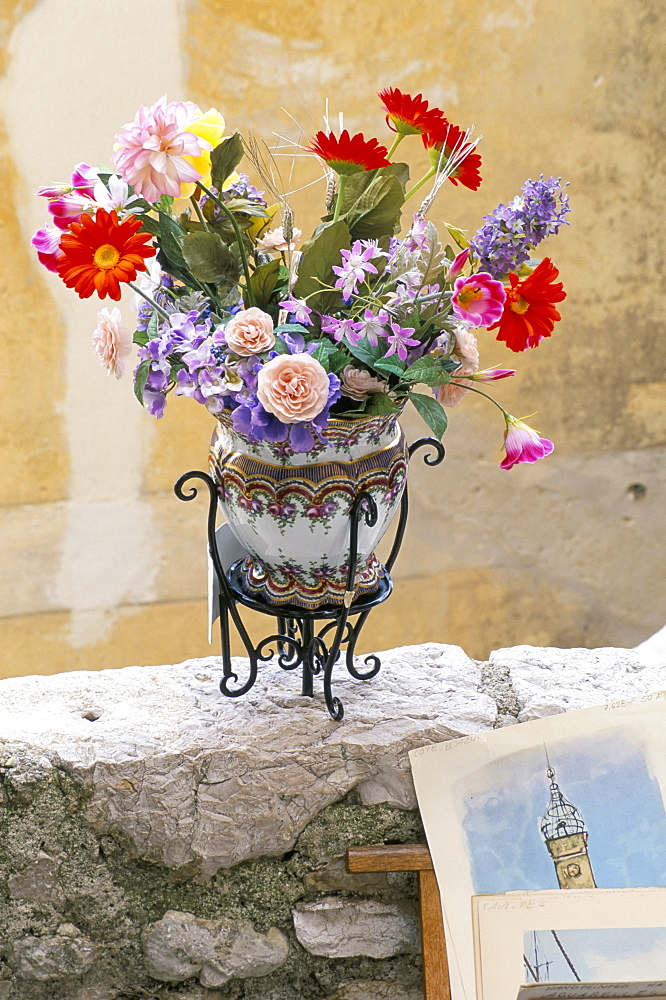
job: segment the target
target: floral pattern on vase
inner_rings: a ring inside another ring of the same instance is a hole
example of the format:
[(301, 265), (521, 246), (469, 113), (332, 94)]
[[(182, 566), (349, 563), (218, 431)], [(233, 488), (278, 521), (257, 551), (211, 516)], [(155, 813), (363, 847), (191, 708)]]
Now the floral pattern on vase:
[(244, 591), (273, 605), (287, 604), (313, 609), (325, 604), (341, 604), (345, 594), (349, 549), (350, 509), (359, 491), (369, 491), (378, 507), (378, 522), (371, 527), (360, 521), (355, 595), (370, 594), (379, 586), (382, 568), (373, 551), (389, 525), (399, 505), (406, 482), (408, 457), (405, 438), (394, 414), (351, 420), (331, 419), (314, 449), (306, 454), (290, 454), (284, 443), (253, 443), (233, 429), (229, 413), (223, 413), (212, 439), (210, 457), (211, 475), (217, 485), (221, 507), (234, 535), (248, 552), (241, 569)]

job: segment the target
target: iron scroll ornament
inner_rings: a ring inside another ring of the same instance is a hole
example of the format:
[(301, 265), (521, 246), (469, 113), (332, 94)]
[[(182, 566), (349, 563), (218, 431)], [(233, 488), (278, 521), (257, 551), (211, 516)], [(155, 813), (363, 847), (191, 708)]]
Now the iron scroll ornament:
[[(191, 501), (199, 494), (192, 481), (199, 480), (207, 486), (209, 493), (207, 528), (208, 548), (219, 587), (219, 612), (223, 677), (220, 682), (220, 690), (226, 697), (237, 698), (246, 694), (256, 682), (259, 664), (275, 659), (281, 669), (291, 671), (301, 668), (302, 679), (301, 694), (314, 697), (314, 678), (322, 675), (324, 697), (330, 716), (340, 722), (345, 714), (342, 702), (332, 691), (332, 674), (345, 646), (345, 664), (350, 675), (357, 680), (371, 680), (381, 669), (381, 661), (375, 653), (364, 657), (365, 671), (354, 664), (355, 649), (361, 631), (371, 610), (386, 600), (393, 590), (391, 572), (403, 542), (409, 510), (408, 489), (406, 484), (401, 500), (399, 517), (393, 543), (381, 575), (379, 587), (374, 593), (354, 599), (359, 527), (362, 520), (369, 526), (375, 525), (378, 514), (376, 503), (368, 491), (359, 491), (351, 505), (348, 566), (345, 598), (341, 605), (309, 609), (286, 605), (278, 608), (258, 598), (245, 594), (242, 588), (238, 561), (225, 571), (217, 546), (216, 525), (218, 498), (216, 485), (208, 473), (192, 471), (180, 476), (173, 490), (180, 500)], [(256, 644), (252, 642), (239, 610), (240, 605), (274, 618), (277, 630)], [(440, 441), (430, 436), (414, 441), (407, 449), (410, 460), (418, 449), (429, 448), (422, 458), (430, 468), (439, 465), (445, 457), (445, 449)], [(249, 674), (243, 683), (233, 669), (231, 658), (231, 631), (232, 625), (242, 642), (249, 660)]]

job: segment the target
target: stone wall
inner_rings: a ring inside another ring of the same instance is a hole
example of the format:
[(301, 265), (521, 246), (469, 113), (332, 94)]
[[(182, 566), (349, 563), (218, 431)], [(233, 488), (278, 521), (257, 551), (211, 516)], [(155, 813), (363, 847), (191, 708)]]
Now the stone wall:
[(459, 647), (432, 644), (389, 651), (377, 679), (362, 684), (340, 674), (334, 686), (347, 708), (342, 724), (330, 720), (319, 692), (312, 701), (298, 695), (298, 678), (268, 663), (251, 693), (236, 702), (221, 697), (218, 659), (191, 660), (179, 665), (13, 678), (0, 682), (0, 998), (15, 1000), (112, 1000), (168, 997), (172, 1000), (417, 1000), (421, 997), (414, 879), (408, 874), (348, 875), (342, 858), (348, 845), (423, 841), (407, 757), (407, 750), (427, 743), (659, 689), (666, 683), (664, 659), (645, 662), (634, 652), (619, 649), (567, 650), (520, 647), (496, 651), (484, 664), (469, 658)]
[[(482, 366), (519, 367), (519, 377), (497, 385), (497, 395), (518, 417), (536, 412), (532, 422), (557, 448), (546, 463), (499, 472), (503, 421), (493, 407), (471, 396), (451, 414), (446, 463), (436, 470), (415, 466), (410, 478), (412, 500), (406, 545), (396, 568), (402, 613), (389, 604), (373, 612), (363, 635), (366, 649), (430, 640), (455, 642), (482, 659), (497, 645), (633, 645), (663, 624), (665, 418), (660, 268), (663, 252), (657, 213), (664, 185), (659, 172), (664, 6), (660, 0), (482, 0), (406, 0), (388, 5), (350, 0), (257, 0), (189, 0), (5, 0), (0, 9), (0, 156), (3, 184), (0, 206), (0, 344), (6, 376), (0, 398), (0, 563), (12, 568), (0, 578), (0, 676), (174, 661), (206, 654), (204, 512), (173, 498), (173, 483), (185, 470), (204, 467), (213, 418), (190, 400), (173, 398), (159, 423), (140, 410), (129, 382), (106, 378), (89, 344), (100, 302), (80, 300), (37, 262), (28, 241), (47, 216), (36, 188), (66, 178), (76, 162), (109, 163), (114, 135), (141, 103), (150, 104), (164, 94), (219, 108), (231, 129), (242, 128), (270, 144), (274, 131), (299, 139), (320, 127), (327, 100), (333, 123), (342, 111), (349, 130), (386, 135), (376, 91), (389, 85), (424, 95), (456, 122), (482, 132), (483, 182), (477, 193), (447, 184), (430, 214), (438, 226), (449, 220), (476, 232), (483, 216), (513, 197), (527, 177), (560, 175), (571, 181), (571, 225), (547, 246), (569, 294), (552, 338), (517, 359), (483, 332), (480, 338)], [(309, 233), (321, 215), (320, 183), (293, 196), (297, 226)], [(319, 176), (313, 161), (281, 161), (285, 189), (299, 188)], [(403, 143), (415, 178), (421, 175), (422, 149), (417, 140)], [(424, 431), (416, 416), (406, 426), (410, 440)], [(131, 295), (122, 295), (126, 324), (133, 323)]]

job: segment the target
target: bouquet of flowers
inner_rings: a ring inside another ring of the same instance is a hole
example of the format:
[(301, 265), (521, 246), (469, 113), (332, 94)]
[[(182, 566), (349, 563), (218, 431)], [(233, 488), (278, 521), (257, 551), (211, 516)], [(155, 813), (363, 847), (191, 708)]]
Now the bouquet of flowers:
[[(447, 410), (471, 391), (487, 395), (479, 386), (515, 375), (513, 368), (480, 369), (476, 331), (489, 330), (514, 353), (532, 348), (552, 333), (565, 293), (550, 258), (534, 259), (532, 251), (565, 222), (569, 202), (559, 178), (528, 180), (514, 199), (494, 210), (471, 240), (450, 224), (443, 242), (427, 213), (446, 181), (477, 191), (481, 181), (477, 141), (424, 99), (390, 87), (378, 94), (394, 141), (390, 148), (359, 133), (320, 131), (301, 150), (313, 155), (327, 184), (324, 216), (304, 244), (285, 192), (279, 191), (270, 159), (254, 139), (225, 134), (225, 122), (214, 108), (204, 114), (194, 103), (160, 101), (144, 108), (116, 135), (112, 172), (78, 163), (69, 184), (41, 188), (54, 223), (38, 231), (32, 241), (41, 262), (84, 298), (94, 295), (119, 300), (123, 283), (141, 296), (134, 338), (122, 327), (119, 309), (101, 309), (93, 344), (108, 372), (121, 377), (133, 341), (139, 348), (133, 384), (137, 398), (153, 416), (162, 417), (170, 391), (191, 397), (214, 414), (230, 413), (234, 428), (256, 442), (282, 443), (284, 454), (309, 452), (332, 416), (350, 419), (398, 412), (410, 400), (438, 439), (447, 426)], [(493, 401), (505, 418), (503, 469), (547, 456), (554, 445)], [(394, 156), (401, 142), (408, 136), (420, 137), (428, 166), (422, 178), (410, 185), (408, 167)], [(431, 191), (409, 214), (407, 233), (400, 237), (402, 206), (430, 181)], [(254, 177), (237, 170), (244, 156)]]

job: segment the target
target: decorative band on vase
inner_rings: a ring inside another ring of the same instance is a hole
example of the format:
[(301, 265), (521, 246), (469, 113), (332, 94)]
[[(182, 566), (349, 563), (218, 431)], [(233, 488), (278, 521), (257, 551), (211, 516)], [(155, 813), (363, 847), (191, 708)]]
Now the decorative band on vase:
[[(241, 576), (244, 590), (250, 596), (262, 599), (272, 605), (292, 605), (312, 610), (324, 605), (342, 605), (345, 596), (348, 567), (346, 563), (334, 569), (324, 566), (308, 571), (300, 564), (286, 563), (278, 567), (269, 568), (251, 556), (246, 556), (241, 567)], [(373, 553), (368, 559), (365, 567), (357, 571), (354, 592), (355, 598), (374, 593), (378, 588), (384, 568)]]

